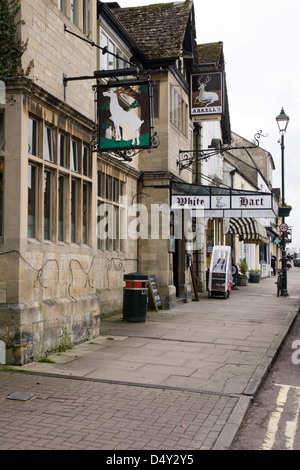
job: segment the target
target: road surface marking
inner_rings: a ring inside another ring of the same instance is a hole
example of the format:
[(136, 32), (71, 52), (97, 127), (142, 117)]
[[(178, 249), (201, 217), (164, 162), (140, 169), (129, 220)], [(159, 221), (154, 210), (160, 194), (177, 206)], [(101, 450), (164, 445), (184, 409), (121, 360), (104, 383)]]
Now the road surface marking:
[(274, 444), (277, 432), (280, 419), (284, 410), (284, 406), (286, 403), (288, 394), (291, 389), (296, 389), (296, 401), (297, 405), (295, 408), (295, 416), (293, 420), (286, 423), (285, 433), (286, 443), (286, 450), (293, 450), (294, 441), (297, 429), (297, 425), (299, 417), (300, 411), (300, 387), (285, 385), (277, 384), (273, 384), (280, 388), (277, 399), (276, 406), (277, 404), (276, 410), (272, 414), (269, 421), (265, 438), (262, 446), (262, 450), (271, 450)]
[(288, 450), (293, 450), (295, 436), (296, 434), (300, 410), (300, 391), (299, 389), (296, 393), (295, 397), (297, 405), (295, 408), (295, 417), (293, 421), (288, 421), (286, 424), (286, 430), (285, 434), (287, 439), (286, 444), (287, 451)]
[(277, 400), (277, 408), (272, 414), (269, 421), (265, 438), (262, 446), (262, 450), (271, 450), (274, 444), (280, 418), (282, 414), (284, 405), (286, 403), (287, 395), (290, 387), (282, 385), (280, 388)]

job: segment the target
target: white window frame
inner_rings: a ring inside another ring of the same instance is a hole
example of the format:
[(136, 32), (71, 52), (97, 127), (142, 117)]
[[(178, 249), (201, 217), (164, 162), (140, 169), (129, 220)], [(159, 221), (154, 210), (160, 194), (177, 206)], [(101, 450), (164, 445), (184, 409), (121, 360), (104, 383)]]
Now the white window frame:
[(66, 0), (58, 0), (58, 9), (65, 14), (66, 14)]
[(82, 13), (83, 19), (83, 32), (87, 38), (90, 34), (91, 30), (91, 1), (89, 0), (82, 0), (82, 5), (83, 9)]
[[(52, 211), (53, 183), (53, 179), (54, 175), (52, 171), (51, 172), (49, 168), (45, 167), (44, 169), (43, 180), (43, 198), (44, 202), (43, 207), (43, 240), (49, 240), (49, 242), (52, 238), (52, 216), (53, 212)], [(49, 176), (49, 182), (48, 180), (49, 186), (47, 196), (48, 196), (48, 200), (46, 202), (45, 197), (45, 177), (47, 173), (47, 179)], [(49, 205), (48, 209), (49, 213), (49, 217), (45, 218), (46, 204)], [(48, 219), (48, 227), (46, 227), (46, 222)]]
[(44, 149), (43, 153), (44, 157), (44, 160), (51, 162), (55, 161), (54, 160), (54, 132), (53, 128), (46, 124), (44, 126)]
[[(29, 198), (28, 198), (27, 207), (27, 237), (30, 238), (37, 238), (37, 230), (38, 208), (38, 167), (30, 162), (28, 165), (28, 180), (27, 187), (28, 185), (27, 193), (29, 189), (29, 171), (31, 167), (30, 179), (31, 178), (30, 184), (34, 181), (34, 192), (32, 196), (32, 198), (34, 201), (34, 215), (30, 214), (28, 209), (29, 203)], [(30, 222), (32, 219), (33, 223), (31, 225)], [(33, 174), (32, 169), (34, 169), (34, 177)], [(33, 227), (31, 231), (28, 228)]]
[(71, 149), (70, 164), (71, 170), (77, 173), (79, 172), (79, 166), (80, 146), (80, 142), (75, 139), (71, 139)]
[[(97, 200), (98, 214), (100, 214), (99, 206), (104, 205), (109, 206), (107, 215), (110, 224), (109, 229), (110, 235), (106, 239), (97, 237), (97, 247), (99, 250), (106, 251), (124, 252), (123, 234), (126, 221), (126, 214), (125, 207), (122, 203), (122, 196), (124, 196), (125, 188), (125, 183), (122, 179), (114, 177), (103, 171), (98, 170), (97, 177), (98, 184), (97, 193)], [(97, 222), (99, 225), (100, 221), (100, 217), (99, 215)], [(99, 189), (99, 179), (101, 186)]]
[(2, 151), (4, 150), (5, 140), (5, 118), (4, 111), (3, 113), (0, 109), (0, 151)]
[(39, 154), (39, 122), (34, 118), (30, 116), (28, 118), (28, 153), (34, 156), (38, 156)]
[[(100, 44), (101, 48), (107, 47), (108, 52), (104, 55), (101, 49), (99, 52), (99, 66), (100, 70), (105, 70), (120, 69), (127, 68), (130, 60), (129, 54), (121, 44), (100, 24), (100, 30), (99, 34), (100, 38)], [(109, 53), (115, 54), (113, 55)]]
[(70, 19), (72, 23), (73, 24), (77, 26), (78, 26), (78, 0), (70, 0), (70, 9), (71, 7), (70, 15)]
[(188, 105), (185, 101), (182, 96), (182, 90), (179, 85), (175, 85), (171, 84), (170, 87), (170, 121), (184, 136), (188, 136), (189, 119), (188, 118)]

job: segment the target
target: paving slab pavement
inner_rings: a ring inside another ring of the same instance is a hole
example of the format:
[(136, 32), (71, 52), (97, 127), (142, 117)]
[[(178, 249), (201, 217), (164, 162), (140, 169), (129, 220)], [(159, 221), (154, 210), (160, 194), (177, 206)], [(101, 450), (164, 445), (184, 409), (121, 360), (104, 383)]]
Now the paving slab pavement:
[[(228, 449), (254, 396), (257, 392), (300, 308), (300, 268), (294, 268), (288, 272), (288, 285), (289, 297), (276, 297), (275, 277), (261, 280), (260, 284), (249, 284), (234, 290), (229, 299), (214, 298), (209, 300), (206, 294), (200, 295), (200, 301), (181, 304), (171, 311), (148, 312), (146, 322), (136, 323), (124, 322), (122, 314), (102, 319), (100, 336), (63, 353), (52, 354), (48, 357), (53, 363), (34, 362), (14, 369), (26, 372), (26, 381), (33, 380), (32, 384), (35, 391), (34, 377), (40, 376), (47, 381), (53, 397), (59, 380), (63, 381), (66, 391), (75, 381), (90, 390), (96, 387), (93, 396), (111, 387), (109, 394), (111, 401), (109, 409), (111, 428), (100, 435), (101, 426), (95, 434), (92, 449)], [(77, 442), (70, 428), (67, 439), (59, 443), (59, 436), (54, 433), (48, 444), (51, 448), (90, 448), (91, 444), (85, 434), (77, 433)], [(147, 406), (139, 408), (133, 401), (130, 407), (128, 403), (126, 417), (120, 412), (122, 405), (120, 389), (130, 402), (130, 397), (134, 396), (138, 403), (143, 402), (142, 395), (147, 392)], [(0, 393), (8, 391), (9, 380), (18, 381), (23, 374), (0, 373)], [(102, 402), (97, 404), (97, 416), (108, 412)], [(85, 394), (73, 401), (80, 401), (90, 407)], [(125, 422), (127, 426), (126, 440), (120, 431)], [(10, 444), (0, 439), (0, 448)], [(80, 422), (80, 413), (73, 417)], [(20, 445), (22, 446), (22, 437), (20, 432)], [(132, 425), (128, 433), (130, 419)], [(65, 401), (70, 400), (66, 393)]]

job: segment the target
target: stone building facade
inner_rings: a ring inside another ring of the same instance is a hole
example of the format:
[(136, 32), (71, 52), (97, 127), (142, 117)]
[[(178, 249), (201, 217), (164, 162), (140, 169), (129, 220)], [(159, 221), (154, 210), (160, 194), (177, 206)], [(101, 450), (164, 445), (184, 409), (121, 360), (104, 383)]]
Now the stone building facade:
[[(0, 105), (2, 182), (1, 195), (2, 211), (0, 249), (0, 340), (6, 344), (6, 363), (25, 363), (43, 356), (49, 351), (90, 338), (100, 333), (100, 316), (122, 310), (124, 274), (137, 271), (156, 275), (167, 309), (175, 305), (178, 295), (186, 301), (191, 299), (191, 277), (186, 258), (184, 239), (178, 240), (175, 251), (170, 249), (170, 238), (151, 237), (151, 212), (155, 206), (169, 205), (171, 181), (192, 181), (191, 172), (179, 172), (177, 164), (179, 149), (193, 146), (193, 127), (189, 114), (189, 78), (186, 67), (197, 57), (193, 1), (189, 1), (134, 9), (120, 9), (116, 3), (108, 4), (94, 0), (73, 1), (69, 0), (23, 0), (19, 16), (25, 21), (20, 27), (20, 37), (29, 42), (22, 58), (23, 68), (32, 60), (34, 64), (29, 76), (8, 77), (5, 81), (6, 93), (5, 101)], [(153, 126), (160, 140), (159, 147), (137, 153), (131, 162), (125, 161), (117, 153), (94, 151), (96, 125), (94, 71), (101, 70), (124, 69), (130, 63), (135, 63), (154, 84), (154, 103)], [(148, 214), (148, 237), (102, 238), (99, 234), (99, 207), (105, 203), (112, 205), (118, 215), (117, 232), (121, 229), (121, 213), (128, 225), (136, 219), (138, 212), (130, 214), (128, 209), (136, 203), (143, 204)], [(134, 15), (143, 15), (145, 25), (136, 34), (129, 28)], [(189, 51), (189, 59), (184, 57), (183, 51)]]

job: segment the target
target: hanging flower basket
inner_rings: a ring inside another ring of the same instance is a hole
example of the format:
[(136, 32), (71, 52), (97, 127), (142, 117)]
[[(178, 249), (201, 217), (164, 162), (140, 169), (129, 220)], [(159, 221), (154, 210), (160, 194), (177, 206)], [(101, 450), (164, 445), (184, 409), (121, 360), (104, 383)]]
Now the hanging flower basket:
[(292, 207), (287, 205), (281, 205), (283, 206), (279, 206), (279, 210), (278, 215), (280, 217), (286, 217), (290, 215), (290, 211), (292, 210)]

